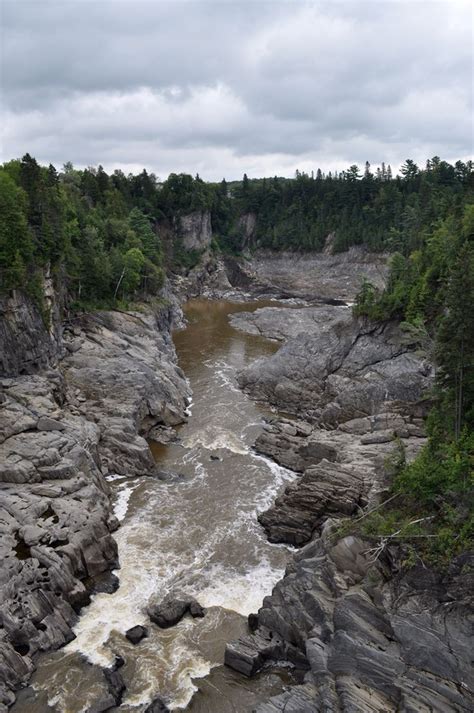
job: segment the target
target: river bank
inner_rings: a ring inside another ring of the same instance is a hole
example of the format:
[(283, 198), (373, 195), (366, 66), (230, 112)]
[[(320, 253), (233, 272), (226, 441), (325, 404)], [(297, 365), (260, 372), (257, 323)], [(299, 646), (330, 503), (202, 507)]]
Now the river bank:
[(423, 420), (429, 406), (426, 396), (432, 377), (430, 365), (417, 355), (396, 324), (374, 325), (355, 319), (338, 306), (287, 311), (269, 308), (231, 318), (233, 325), (251, 333), (267, 334), (285, 343), (274, 356), (254, 362), (237, 376), (241, 387), (253, 396), (294, 416), (272, 420), (256, 441), (255, 448), (303, 474), (284, 489), (273, 505), (258, 517), (270, 540), (304, 546), (294, 557), (284, 576), (252, 621), (253, 632), (226, 646), (226, 664), (248, 676), (279, 660), (305, 673), (304, 683), (254, 708), (259, 713), (293, 710), (303, 713), (328, 710), (403, 711), (470, 711), (473, 686), (469, 662), (472, 610), (472, 557), (467, 553), (453, 561), (448, 572), (438, 573), (420, 561), (405, 566), (406, 551), (395, 542), (375, 542), (344, 534), (339, 525), (341, 519), (358, 518), (387, 498), (392, 464), (400, 455), (409, 462), (424, 444)]
[[(337, 302), (351, 302), (365, 273), (384, 282), (384, 264), (356, 251), (352, 255), (311, 257), (311, 270), (283, 255), (270, 262), (263, 255), (248, 263), (213, 258), (173, 285), (182, 300), (197, 294), (214, 299), (187, 303), (188, 328), (169, 335), (180, 316), (175, 307), (152, 314), (103, 313), (71, 324), (64, 338), (65, 355), (49, 372), (3, 381), (5, 423), (16, 425), (3, 446), (7, 460), (26, 467), (31, 482), (6, 480), (2, 487), (8, 494), (9, 555), (21, 596), (3, 579), (13, 612), (3, 631), (10, 691), (28, 679), (37, 660), (39, 669), (13, 709), (24, 713), (102, 711), (117, 708), (125, 712), (165, 710), (157, 697), (172, 709), (211, 713), (296, 710), (427, 710), (466, 711), (468, 593), (462, 563), (444, 581), (422, 568), (410, 578), (397, 578), (399, 563), (395, 549), (373, 563), (367, 543), (338, 535), (337, 520), (377, 504), (387, 488), (385, 464), (401, 441), (408, 459), (423, 445), (424, 393), (431, 380), (430, 367), (413, 353), (394, 325), (369, 325), (353, 319), (349, 308)], [(184, 590), (208, 609), (206, 617), (162, 631), (150, 623), (146, 612), (150, 601)], [(56, 439), (43, 448), (48, 457), (54, 447), (60, 456), (51, 463), (36, 462), (37, 438)], [(40, 597), (57, 587), (50, 609), (29, 609), (32, 589)], [(149, 635), (135, 648), (124, 636), (136, 624), (147, 626)], [(105, 540), (101, 554), (73, 540), (73, 535)], [(123, 658), (113, 695), (105, 670), (117, 665), (116, 655)], [(78, 458), (76, 471), (62, 468), (71, 451)], [(36, 653), (69, 642), (67, 647), (37, 659)], [(60, 468), (52, 487), (44, 467)], [(299, 300), (290, 308), (263, 298)], [(62, 590), (50, 577), (67, 572)], [(27, 653), (20, 637), (33, 630)], [(14, 632), (20, 632), (16, 649), (8, 650)], [(76, 615), (92, 594), (92, 604)], [(49, 636), (59, 627), (63, 639)]]

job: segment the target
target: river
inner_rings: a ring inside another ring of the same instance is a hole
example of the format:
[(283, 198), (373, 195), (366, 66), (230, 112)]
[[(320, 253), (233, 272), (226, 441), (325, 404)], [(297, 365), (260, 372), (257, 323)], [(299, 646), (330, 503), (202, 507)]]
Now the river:
[[(150, 444), (159, 467), (175, 474), (171, 479), (110, 477), (116, 513), (122, 523), (115, 535), (118, 544), (121, 569), (117, 571), (121, 584), (114, 594), (97, 594), (82, 614), (75, 629), (76, 639), (59, 651), (41, 657), (31, 683), (36, 694), (21, 700), (21, 713), (39, 713), (48, 709), (63, 713), (79, 713), (87, 710), (103, 689), (102, 673), (94, 664), (109, 666), (117, 653), (127, 662), (121, 670), (127, 686), (120, 711), (142, 711), (154, 696), (160, 695), (172, 710), (185, 708), (194, 713), (250, 712), (257, 702), (281, 690), (285, 681), (284, 672), (262, 674), (249, 682), (222, 666), (225, 643), (245, 631), (247, 614), (257, 611), (262, 601), (282, 575), (290, 554), (288, 548), (268, 543), (256, 519), (257, 512), (268, 506), (284, 483), (295, 475), (252, 452), (251, 448), (267, 410), (251, 401), (236, 387), (235, 372), (258, 357), (274, 352), (279, 345), (266, 339), (241, 333), (229, 327), (228, 314), (267, 305), (263, 302), (242, 304), (193, 300), (185, 306), (188, 327), (173, 334), (179, 363), (189, 380), (194, 396), (189, 408), (189, 420), (178, 429), (179, 441), (168, 445)], [(164, 631), (149, 622), (145, 610), (149, 601), (162, 599), (169, 591), (181, 591), (195, 596), (208, 610), (205, 619), (184, 619), (175, 627)], [(138, 623), (149, 627), (149, 636), (136, 646), (127, 642), (124, 632)]]

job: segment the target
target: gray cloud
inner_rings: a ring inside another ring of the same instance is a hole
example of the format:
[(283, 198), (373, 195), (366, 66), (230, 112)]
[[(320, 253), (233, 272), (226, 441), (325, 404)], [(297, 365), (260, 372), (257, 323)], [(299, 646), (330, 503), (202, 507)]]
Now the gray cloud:
[(3, 161), (28, 151), (42, 161), (60, 164), (71, 159), (77, 166), (101, 163), (107, 168), (135, 169), (144, 166), (164, 177), (169, 171), (197, 171), (207, 179), (279, 173), (289, 175), (298, 167), (302, 170), (340, 168), (352, 163), (389, 161), (396, 166), (409, 155), (418, 160), (437, 154), (449, 160), (472, 155), (472, 48), (470, 3), (451, 1), (310, 2), (162, 2), (135, 0), (2, 0)]

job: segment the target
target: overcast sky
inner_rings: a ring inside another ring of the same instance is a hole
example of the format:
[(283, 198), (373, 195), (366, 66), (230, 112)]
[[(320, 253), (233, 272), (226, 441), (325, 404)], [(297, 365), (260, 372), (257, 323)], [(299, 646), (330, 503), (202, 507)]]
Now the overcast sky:
[(293, 175), (295, 170), (342, 169), (353, 163), (391, 163), (395, 169), (408, 156), (420, 162), (436, 154), (447, 160), (468, 159), (473, 155), (473, 51), (471, 2), (456, 1), (392, 0), (328, 2), (233, 0), (214, 2), (174, 0), (2, 0), (2, 161), (30, 152), (41, 162), (60, 166), (68, 160), (78, 167), (101, 164), (108, 170), (138, 171), (145, 167), (164, 179), (171, 172), (198, 173), (207, 180), (269, 175)]

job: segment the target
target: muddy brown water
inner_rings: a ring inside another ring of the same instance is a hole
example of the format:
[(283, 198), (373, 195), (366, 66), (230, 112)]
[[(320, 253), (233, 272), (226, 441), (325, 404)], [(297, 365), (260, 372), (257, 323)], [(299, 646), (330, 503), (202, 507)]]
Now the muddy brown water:
[[(85, 712), (104, 690), (101, 670), (90, 664), (110, 665), (118, 653), (127, 661), (122, 671), (127, 687), (120, 711), (143, 711), (154, 696), (161, 695), (172, 710), (184, 709), (198, 713), (250, 712), (259, 701), (281, 691), (287, 681), (284, 672), (265, 673), (249, 681), (222, 666), (225, 643), (246, 630), (246, 615), (259, 609), (263, 599), (282, 575), (290, 554), (288, 547), (269, 544), (257, 521), (257, 512), (268, 506), (284, 483), (295, 475), (252, 452), (251, 448), (267, 410), (251, 401), (236, 387), (235, 372), (255, 359), (273, 353), (279, 345), (261, 337), (247, 335), (229, 327), (228, 314), (276, 303), (262, 302), (241, 304), (192, 300), (184, 308), (189, 325), (173, 335), (179, 362), (189, 380), (194, 394), (188, 422), (179, 428), (179, 443), (151, 446), (159, 467), (180, 474), (166, 483), (154, 478), (111, 478), (117, 515), (123, 522), (115, 536), (118, 543), (121, 568), (117, 573), (121, 585), (114, 594), (98, 594), (83, 612), (75, 629), (76, 639), (60, 651), (40, 657), (32, 682), (34, 694), (21, 697), (13, 709), (17, 713), (37, 713), (48, 710), (64, 713)], [(149, 601), (158, 600), (171, 591), (182, 591), (194, 595), (209, 611), (204, 619), (194, 620), (187, 617), (177, 626), (163, 631), (149, 622), (145, 610)], [(126, 640), (124, 632), (138, 623), (149, 627), (149, 636), (135, 647)]]

